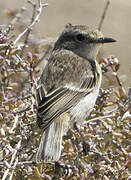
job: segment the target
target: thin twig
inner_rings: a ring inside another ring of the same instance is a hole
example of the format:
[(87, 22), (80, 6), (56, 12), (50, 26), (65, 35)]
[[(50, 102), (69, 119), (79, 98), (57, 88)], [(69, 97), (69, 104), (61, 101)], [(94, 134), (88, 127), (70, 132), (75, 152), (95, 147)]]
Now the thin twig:
[(2, 81), (1, 68), (0, 66), (0, 91), (3, 91), (3, 86), (2, 83), (3, 85)]
[(30, 106), (26, 107), (26, 108), (19, 111), (13, 112), (14, 115), (23, 113), (30, 110), (32, 108)]
[(16, 56), (19, 61), (19, 62), (24, 70), (28, 72), (30, 72), (30, 70), (27, 66), (23, 66), (22, 62), (23, 63), (24, 62), (22, 58), (17, 54), (14, 56)]
[(0, 44), (0, 47), (5, 47), (9, 46), (9, 44)]
[(25, 161), (21, 162), (17, 162), (19, 163), (16, 165), (21, 165), (19, 166), (26, 165), (33, 165), (38, 164), (34, 161)]
[[(21, 141), (23, 140), (19, 140), (19, 141), (16, 146), (15, 150), (12, 156), (10, 163), (10, 168), (12, 166), (14, 161), (16, 158), (17, 153), (21, 146)], [(2, 180), (6, 180), (7, 175), (8, 176), (10, 169), (8, 168), (5, 172), (2, 178)]]
[(103, 12), (99, 23), (98, 30), (101, 30), (105, 17), (107, 13), (108, 8), (110, 3), (110, 0), (107, 0), (105, 7)]
[(9, 180), (12, 180), (13, 179), (13, 175), (18, 162), (18, 156), (15, 160), (14, 165), (13, 165), (11, 174), (9, 178)]
[(39, 19), (40, 16), (42, 12), (42, 8), (45, 7), (49, 6), (48, 5), (48, 3), (43, 4), (42, 5), (41, 0), (39, 0), (39, 7), (37, 11), (38, 12), (33, 22), (20, 34), (18, 36), (14, 42), (14, 45), (21, 39), (26, 32), (30, 29), (37, 23), (38, 23)]
[(17, 127), (19, 118), (18, 119), (18, 115), (16, 115), (14, 119), (13, 127), (12, 127), (10, 131), (13, 132), (13, 130)]
[(104, 119), (116, 117), (115, 114), (111, 114), (111, 115), (104, 116), (100, 116), (89, 120), (84, 122), (84, 124), (88, 124), (95, 121), (103, 121)]
[(111, 164), (111, 161), (103, 154), (97, 150), (97, 149), (93, 147), (94, 148), (90, 151), (96, 154), (101, 158), (106, 161), (107, 164)]
[[(24, 46), (22, 47), (20, 57), (23, 57), (24, 52), (27, 44), (28, 44), (29, 37), (31, 30), (31, 28), (29, 28), (26, 35), (24, 43)], [(32, 2), (30, 1), (27, 2), (30, 3), (33, 7), (33, 11), (31, 20), (30, 25), (32, 24), (35, 18), (36, 10), (36, 4), (32, 4)]]
[(116, 78), (116, 80), (119, 86), (122, 87), (122, 84), (118, 76), (116, 71), (114, 69), (112, 65), (110, 65), (111, 68), (114, 73), (114, 74)]

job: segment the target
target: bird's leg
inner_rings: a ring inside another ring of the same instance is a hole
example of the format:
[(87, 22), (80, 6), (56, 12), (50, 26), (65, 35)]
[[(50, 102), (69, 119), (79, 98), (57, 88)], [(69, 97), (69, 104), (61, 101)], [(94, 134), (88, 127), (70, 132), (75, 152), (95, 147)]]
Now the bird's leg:
[(54, 166), (55, 170), (54, 168), (54, 174), (55, 174), (52, 179), (55, 180), (59, 180), (59, 177), (64, 176), (69, 176), (67, 175), (71, 172), (69, 170), (73, 168), (69, 165), (60, 164), (57, 160), (57, 162), (55, 162), (55, 168)]
[(83, 146), (83, 150), (82, 151), (84, 155), (87, 155), (90, 150), (90, 144), (84, 137), (77, 126), (77, 124), (75, 121), (74, 125), (74, 129), (78, 132), (81, 137)]

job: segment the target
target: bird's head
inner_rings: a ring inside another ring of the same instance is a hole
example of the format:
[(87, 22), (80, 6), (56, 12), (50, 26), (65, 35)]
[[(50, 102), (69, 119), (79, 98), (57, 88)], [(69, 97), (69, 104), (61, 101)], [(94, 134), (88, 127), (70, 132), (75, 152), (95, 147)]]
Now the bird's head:
[(96, 59), (96, 57), (103, 43), (110, 43), (115, 42), (117, 41), (111, 38), (105, 37), (104, 37), (102, 33), (99, 30), (91, 28), (87, 26), (83, 25), (74, 25), (68, 24), (65, 28), (65, 29), (60, 36), (56, 43), (55, 42), (54, 50), (60, 49), (64, 49), (69, 50), (73, 52), (82, 57), (89, 59)]

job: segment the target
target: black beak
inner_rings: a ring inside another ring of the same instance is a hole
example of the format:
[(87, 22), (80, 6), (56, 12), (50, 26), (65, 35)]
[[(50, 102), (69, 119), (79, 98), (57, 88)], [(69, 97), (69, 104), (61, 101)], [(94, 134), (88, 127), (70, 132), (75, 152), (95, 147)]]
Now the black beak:
[(104, 37), (103, 38), (99, 38), (97, 41), (97, 43), (109, 43), (116, 42), (116, 40), (112, 38)]

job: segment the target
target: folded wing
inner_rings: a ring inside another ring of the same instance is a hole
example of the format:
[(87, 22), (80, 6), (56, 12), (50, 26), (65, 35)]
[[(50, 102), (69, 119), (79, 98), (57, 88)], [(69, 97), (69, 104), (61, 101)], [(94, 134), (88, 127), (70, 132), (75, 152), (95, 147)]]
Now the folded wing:
[(37, 122), (39, 127), (45, 130), (47, 128), (48, 128), (53, 121), (55, 119), (63, 113), (69, 110), (79, 102), (79, 100), (87, 94), (89, 94), (85, 91), (81, 91), (76, 89), (65, 87), (57, 89), (50, 94), (44, 97), (38, 105), (37, 112)]

